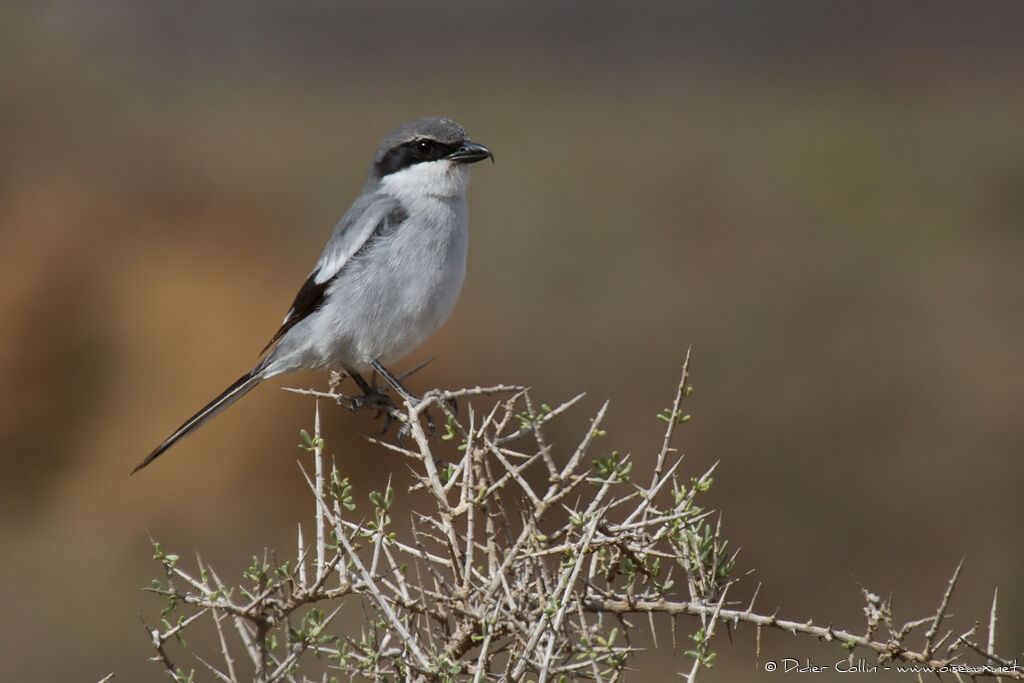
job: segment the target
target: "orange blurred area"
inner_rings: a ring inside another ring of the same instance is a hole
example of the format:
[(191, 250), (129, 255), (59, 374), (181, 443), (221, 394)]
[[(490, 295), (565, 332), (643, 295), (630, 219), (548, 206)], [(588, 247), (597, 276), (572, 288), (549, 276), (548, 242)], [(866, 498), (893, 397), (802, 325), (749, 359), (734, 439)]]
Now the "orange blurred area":
[[(470, 193), (470, 263), (463, 295), (449, 323), (401, 366), (437, 358), (409, 381), (413, 390), (518, 382), (552, 405), (585, 390), (589, 396), (556, 427), (556, 447), (571, 449), (604, 399), (611, 398), (608, 444), (647, 464), (661, 442), (657, 413), (670, 402), (687, 348), (692, 347), (693, 419), (678, 435), (689, 477), (720, 461), (709, 502), (723, 513), (723, 527), (766, 612), (863, 629), (858, 583), (895, 599), (900, 620), (930, 614), (959, 558), (967, 559), (953, 609), (964, 628), (986, 616), (994, 587), (1000, 587), (999, 650), (1024, 649), (1024, 502), (1024, 89), (1023, 5), (1006, 2), (974, 8), (916, 3), (772, 4), (457, 3), (443, 7), (400, 1), (354, 7), (256, 2), (237, 12), (189, 2), (174, 5), (67, 1), (0, 8), (0, 420), (0, 597), (5, 680), (158, 680), (138, 614), (156, 622), (161, 603), (138, 589), (160, 574), (147, 535), (187, 558), (198, 552), (224, 576), (235, 575), (266, 546), (291, 549), (311, 502), (297, 465), (299, 430), (313, 425), (313, 400), (279, 390), (285, 386), (326, 388), (327, 376), (315, 372), (267, 383), (134, 478), (129, 470), (179, 423), (249, 368), (280, 321), (337, 219), (360, 191), (376, 141), (397, 123), (423, 115), (449, 115), (495, 152), (497, 164), (476, 165)], [(362, 439), (379, 425), (332, 406), (323, 412), (327, 443), (362, 497), (387, 481), (407, 485), (405, 467)], [(718, 640), (719, 659), (705, 680), (760, 680), (750, 632)], [(772, 635), (761, 658), (843, 655)], [(663, 642), (632, 681), (690, 667)]]

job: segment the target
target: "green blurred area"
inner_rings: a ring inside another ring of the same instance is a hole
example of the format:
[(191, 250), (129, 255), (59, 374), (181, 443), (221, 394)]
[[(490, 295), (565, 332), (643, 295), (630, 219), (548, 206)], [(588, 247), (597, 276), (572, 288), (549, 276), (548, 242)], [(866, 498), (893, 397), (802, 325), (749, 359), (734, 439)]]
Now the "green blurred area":
[[(0, 363), (0, 530), (5, 680), (156, 680), (137, 613), (155, 618), (159, 603), (137, 590), (157, 574), (146, 532), (176, 553), (197, 550), (226, 577), (267, 544), (289, 549), (310, 503), (295, 463), (298, 429), (312, 426), (312, 402), (276, 387), (327, 385), (319, 373), (267, 384), (135, 478), (127, 471), (179, 422), (248, 368), (282, 316), (336, 220), (360, 190), (376, 140), (399, 122), (422, 115), (450, 115), (496, 152), (497, 164), (477, 166), (470, 196), (472, 242), (466, 286), (453, 318), (406, 365), (437, 356), (412, 382), (417, 390), (506, 382), (527, 384), (551, 405), (586, 390), (588, 399), (562, 422), (556, 444), (569, 449), (604, 398), (611, 398), (608, 447), (632, 452), (640, 468), (661, 442), (656, 413), (669, 402), (686, 349), (692, 346), (693, 418), (679, 436), (691, 475), (721, 460), (712, 494), (743, 569), (756, 568), (765, 610), (860, 628), (858, 582), (896, 598), (900, 619), (931, 612), (957, 560), (967, 558), (954, 608), (964, 627), (986, 614), (993, 587), (1000, 587), (1000, 648), (1016, 653), (1024, 642), (1020, 483), (1024, 469), (1024, 89), (1023, 8), (1019, 3), (986, 3), (984, 11), (952, 3), (588, 3), (318, 4), (91, 3), (5, 4), (0, 11)], [(325, 412), (328, 444), (363, 493), (406, 471), (361, 439), (376, 425), (339, 408)], [(753, 647), (722, 638), (712, 681), (752, 677)], [(687, 664), (662, 642), (649, 671), (681, 671)], [(805, 657), (811, 646), (780, 639), (761, 655)]]

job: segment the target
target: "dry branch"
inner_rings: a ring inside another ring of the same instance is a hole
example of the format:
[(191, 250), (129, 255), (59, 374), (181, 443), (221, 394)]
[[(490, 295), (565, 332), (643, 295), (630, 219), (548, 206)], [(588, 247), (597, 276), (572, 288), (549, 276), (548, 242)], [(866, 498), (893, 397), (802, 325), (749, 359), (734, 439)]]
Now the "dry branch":
[[(241, 586), (229, 587), (199, 560), (197, 574), (183, 571), (178, 558), (153, 543), (167, 578), (150, 589), (167, 600), (159, 628), (147, 628), (159, 662), (175, 681), (190, 681), (194, 671), (177, 667), (167, 649), (202, 617), (211, 615), (221, 664), (193, 655), (216, 681), (313, 681), (340, 673), (354, 678), (427, 681), (620, 680), (636, 649), (627, 615), (646, 615), (653, 634), (655, 614), (670, 616), (674, 645), (678, 618), (685, 617), (692, 644), (683, 654), (693, 661), (683, 676), (690, 681), (714, 662), (713, 639), (718, 626), (740, 627), (771, 628), (840, 644), (851, 652), (867, 649), (879, 659), (939, 668), (974, 660), (973, 676), (1023, 680), (1024, 674), (995, 652), (996, 600), (993, 596), (985, 645), (972, 642), (974, 628), (957, 635), (945, 625), (961, 566), (957, 567), (933, 615), (894, 628), (890, 603), (863, 589), (867, 626), (864, 634), (755, 612), (756, 588), (745, 609), (726, 599), (736, 595), (735, 558), (722, 531), (722, 523), (699, 505), (701, 495), (712, 485), (712, 470), (683, 481), (671, 438), (687, 418), (682, 407), (689, 393), (687, 360), (670, 407), (659, 416), (667, 425), (650, 473), (634, 470), (634, 459), (601, 449), (603, 404), (572, 451), (560, 452), (545, 435), (546, 426), (580, 400), (579, 396), (556, 407), (535, 403), (526, 388), (507, 386), (429, 393), (420, 403), (391, 410), (407, 437), (398, 445), (369, 440), (395, 454), (407, 464), (414, 483), (409, 487), (428, 496), (402, 524), (394, 518), (395, 488), (369, 494), (370, 507), (358, 506), (351, 486), (325, 454), (317, 409), (313, 436), (302, 433), (312, 466), (302, 468), (315, 500), (312, 544), (299, 525), (296, 557), (281, 564), (270, 554), (254, 557)], [(442, 434), (432, 439), (420, 422), (430, 408), (443, 414)], [(342, 607), (360, 604), (364, 616), (356, 628), (338, 624)], [(349, 397), (333, 392), (303, 392), (348, 405)], [(923, 645), (916, 649), (909, 640), (923, 629)], [(461, 420), (451, 408), (456, 400), (465, 404)]]

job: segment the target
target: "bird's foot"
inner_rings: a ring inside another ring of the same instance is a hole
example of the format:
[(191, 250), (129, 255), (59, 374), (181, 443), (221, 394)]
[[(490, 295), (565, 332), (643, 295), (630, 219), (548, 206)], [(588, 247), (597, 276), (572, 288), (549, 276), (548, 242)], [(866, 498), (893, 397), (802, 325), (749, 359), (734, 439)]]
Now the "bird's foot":
[(399, 409), (388, 394), (380, 391), (375, 387), (369, 391), (360, 396), (352, 396), (350, 400), (350, 408), (355, 415), (360, 409), (365, 408), (377, 409), (378, 413), (377, 418), (382, 414), (386, 415)]
[[(404, 448), (403, 438), (411, 432), (411, 417), (416, 413), (422, 413), (427, 423), (427, 435), (431, 437), (436, 434), (436, 426), (432, 413), (424, 403), (436, 400), (434, 396), (417, 397), (406, 389), (399, 378), (395, 376), (378, 361), (373, 361), (374, 372), (384, 377), (388, 385), (397, 392), (398, 399), (409, 405), (413, 409), (408, 413), (404, 412), (388, 394), (378, 388), (375, 382), (371, 384), (365, 381), (362, 376), (354, 372), (349, 373), (363, 392), (362, 396), (352, 397), (350, 406), (354, 414), (361, 408), (368, 407), (377, 409), (376, 418), (384, 417), (385, 421), (380, 434), (385, 434), (395, 420), (402, 422), (397, 434), (398, 444)], [(449, 403), (457, 412), (457, 404), (453, 399), (449, 399)]]
[[(383, 435), (387, 433), (393, 423), (397, 421), (402, 422), (397, 434), (399, 445), (404, 447), (402, 439), (410, 434), (411, 424), (407, 413), (400, 408), (389, 394), (380, 390), (376, 387), (372, 387), (370, 391), (361, 395), (351, 397), (349, 406), (354, 415), (364, 408), (376, 410), (375, 420), (383, 417), (384, 423), (379, 433)], [(424, 408), (422, 412), (426, 420), (428, 436), (433, 436), (436, 431), (434, 419), (429, 409)], [(423, 399), (411, 396), (405, 399), (415, 409)]]
[(384, 418), (384, 423), (379, 433), (382, 437), (389, 430), (392, 424), (396, 419), (401, 420), (402, 413), (388, 394), (373, 387), (370, 391), (361, 395), (350, 397), (349, 407), (354, 414), (358, 414), (359, 410), (364, 408), (376, 410), (373, 420)]

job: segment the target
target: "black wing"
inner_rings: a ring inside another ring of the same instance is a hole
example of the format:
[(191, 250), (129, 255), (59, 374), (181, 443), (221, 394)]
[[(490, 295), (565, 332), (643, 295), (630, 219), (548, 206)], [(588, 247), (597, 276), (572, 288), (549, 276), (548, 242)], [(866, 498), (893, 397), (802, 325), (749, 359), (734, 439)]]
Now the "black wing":
[(258, 355), (262, 355), (282, 337), (289, 329), (322, 306), (325, 300), (326, 288), (336, 279), (337, 275), (320, 283), (316, 282), (318, 270), (311, 273), (299, 291), (284, 321), (281, 326)]

